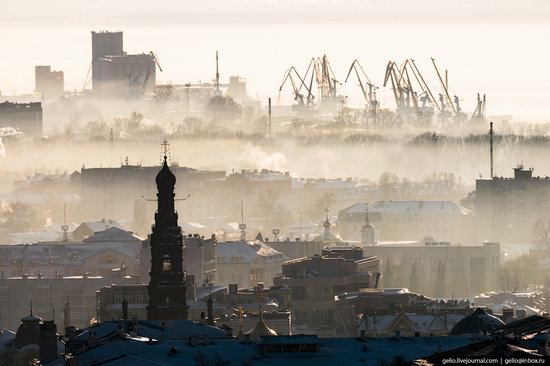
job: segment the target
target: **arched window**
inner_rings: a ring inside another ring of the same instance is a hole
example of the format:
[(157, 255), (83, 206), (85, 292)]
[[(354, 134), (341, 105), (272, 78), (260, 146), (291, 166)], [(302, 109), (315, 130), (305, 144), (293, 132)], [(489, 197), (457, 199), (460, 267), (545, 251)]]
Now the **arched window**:
[(163, 258), (163, 264), (162, 268), (164, 272), (170, 272), (172, 269), (171, 263), (171, 259), (169, 255), (164, 255)]

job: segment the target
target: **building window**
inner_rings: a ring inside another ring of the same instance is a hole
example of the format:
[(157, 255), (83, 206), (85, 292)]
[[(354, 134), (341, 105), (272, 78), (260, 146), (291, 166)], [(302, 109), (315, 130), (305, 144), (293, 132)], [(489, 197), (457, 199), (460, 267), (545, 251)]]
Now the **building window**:
[(163, 264), (162, 268), (164, 272), (170, 272), (172, 269), (171, 263), (171, 259), (169, 255), (164, 255), (163, 258)]

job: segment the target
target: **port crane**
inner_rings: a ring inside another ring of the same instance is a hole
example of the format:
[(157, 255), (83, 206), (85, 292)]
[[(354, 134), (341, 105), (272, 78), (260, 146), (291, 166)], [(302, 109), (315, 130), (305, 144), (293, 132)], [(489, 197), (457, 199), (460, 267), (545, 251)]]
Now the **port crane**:
[[(292, 66), (284, 73), (283, 80), (279, 88), (280, 93), (288, 80), (291, 84), (294, 95), (294, 100), (297, 101), (299, 106), (311, 108), (313, 104), (314, 97), (310, 90), (307, 86), (295, 67)], [(307, 98), (305, 103), (304, 101), (304, 95), (301, 93), (303, 87), (308, 93)]]
[(484, 94), (482, 99), (479, 92), (478, 94), (477, 92), (477, 104), (471, 118), (472, 121), (485, 121), (486, 119), (486, 97)]
[[(451, 99), (449, 91), (448, 82), (448, 75), (446, 70), (445, 73), (445, 82), (442, 78), (438, 68), (433, 57), (432, 56), (431, 60), (434, 67), (436, 71), (443, 93), (440, 94), (439, 98), (441, 106), (441, 115), (444, 120), (449, 113), (454, 114), (453, 118), (456, 120), (462, 120), (466, 119), (466, 114), (461, 110), (460, 101), (459, 97), (455, 95), (453, 99)], [(446, 106), (449, 106), (451, 112), (446, 111)]]
[(317, 59), (314, 66), (315, 73), (317, 78), (317, 82), (320, 90), (320, 94), (321, 100), (330, 99), (336, 98), (337, 84), (341, 84), (336, 78), (329, 61), (327, 56), (323, 54), (323, 56)]
[(417, 95), (414, 91), (408, 70), (408, 59), (400, 67), (395, 61), (389, 61), (387, 65), (383, 86), (387, 86), (389, 81), (391, 84), (391, 88), (393, 92), (396, 103), (397, 111), (402, 120), (411, 120), (411, 113), (414, 109), (416, 115), (416, 111), (418, 108), (418, 104)]
[(376, 94), (377, 87), (373, 84), (369, 78), (361, 65), (356, 58), (352, 63), (349, 70), (345, 80), (346, 84), (352, 72), (354, 72), (356, 76), (360, 88), (366, 103), (367, 110), (372, 113), (372, 117), (376, 120), (378, 105)]

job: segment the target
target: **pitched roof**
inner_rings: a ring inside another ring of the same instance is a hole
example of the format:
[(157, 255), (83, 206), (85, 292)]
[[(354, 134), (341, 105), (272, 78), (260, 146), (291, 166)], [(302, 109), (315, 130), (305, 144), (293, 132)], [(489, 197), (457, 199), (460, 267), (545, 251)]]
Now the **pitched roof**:
[(80, 228), (81, 227), (86, 227), (93, 232), (96, 233), (103, 231), (111, 227), (116, 227), (120, 229), (125, 229), (117, 222), (112, 220), (108, 220), (108, 221), (103, 220), (101, 221), (96, 221), (84, 222), (75, 229), (76, 230)]
[(84, 239), (83, 242), (87, 243), (98, 242), (140, 242), (143, 240), (135, 235), (121, 228), (113, 226), (114, 227), (110, 227), (103, 231), (97, 232), (93, 235), (89, 237)]
[(270, 246), (258, 241), (237, 241), (233, 242), (228, 242), (216, 244), (216, 258), (221, 259), (224, 261), (231, 261), (231, 258), (242, 258), (244, 262), (250, 262), (259, 256), (268, 259), (275, 259), (277, 258), (286, 259), (284, 254), (274, 249)]

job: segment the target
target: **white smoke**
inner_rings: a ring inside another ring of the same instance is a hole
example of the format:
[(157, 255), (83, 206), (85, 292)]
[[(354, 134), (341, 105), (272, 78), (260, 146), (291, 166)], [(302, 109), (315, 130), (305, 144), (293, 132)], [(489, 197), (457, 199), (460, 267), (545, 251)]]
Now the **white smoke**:
[(260, 146), (254, 145), (251, 143), (247, 143), (244, 148), (244, 150), (241, 155), (236, 158), (238, 164), (242, 164), (243, 168), (266, 169), (281, 171), (288, 171), (288, 166), (287, 159), (285, 155), (279, 152), (265, 152)]

